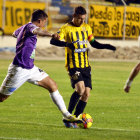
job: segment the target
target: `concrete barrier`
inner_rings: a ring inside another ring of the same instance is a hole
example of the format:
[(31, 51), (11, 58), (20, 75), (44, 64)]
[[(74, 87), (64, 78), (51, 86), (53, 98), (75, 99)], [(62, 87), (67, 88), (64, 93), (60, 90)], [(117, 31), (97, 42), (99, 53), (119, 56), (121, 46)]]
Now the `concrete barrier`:
[[(139, 40), (128, 40), (122, 41), (124, 40), (114, 40), (110, 39), (112, 40), (106, 39), (95, 39), (101, 43), (104, 43), (111, 44), (117, 47), (139, 47), (140, 42), (137, 41)], [(3, 36), (5, 37), (0, 37), (0, 48), (7, 47), (15, 47), (16, 43), (16, 38), (14, 38), (11, 36)], [(50, 44), (50, 38), (46, 37), (38, 37), (37, 46), (39, 48), (44, 48), (52, 46)]]

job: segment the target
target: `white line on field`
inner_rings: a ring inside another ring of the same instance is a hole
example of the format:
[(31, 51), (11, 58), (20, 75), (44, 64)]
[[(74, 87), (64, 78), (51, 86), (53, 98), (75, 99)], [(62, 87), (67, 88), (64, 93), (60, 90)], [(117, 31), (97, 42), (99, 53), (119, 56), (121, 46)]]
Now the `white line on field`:
[(0, 139), (7, 140), (42, 140), (40, 139), (34, 139), (22, 138), (10, 137), (0, 137)]
[[(12, 121), (8, 122), (10, 121), (4, 123), (9, 123), (20, 124), (24, 124), (35, 125), (48, 126), (62, 127), (65, 125), (61, 125), (49, 124), (40, 123), (28, 122), (22, 122)], [(101, 130), (105, 130), (118, 131), (131, 132), (140, 132), (140, 130), (136, 130), (124, 129), (110, 128), (102, 128), (94, 127), (89, 128), (92, 129)], [(19, 140), (28, 140), (28, 139), (22, 139), (22, 138)], [(34, 140), (40, 140), (38, 139), (32, 139)], [(32, 140), (30, 138), (29, 140)]]
[(140, 132), (140, 130), (135, 130), (123, 129), (111, 128), (103, 128), (91, 127), (92, 129), (103, 130), (108, 130), (115, 131), (119, 131), (132, 132)]

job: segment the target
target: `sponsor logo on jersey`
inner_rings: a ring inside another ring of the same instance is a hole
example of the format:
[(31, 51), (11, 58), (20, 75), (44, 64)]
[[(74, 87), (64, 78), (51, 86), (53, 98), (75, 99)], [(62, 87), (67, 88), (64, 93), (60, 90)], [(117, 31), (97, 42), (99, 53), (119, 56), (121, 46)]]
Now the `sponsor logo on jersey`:
[(85, 52), (89, 49), (87, 48), (82, 48), (80, 49), (75, 49), (76, 54), (77, 53)]
[(86, 40), (80, 41), (78, 38), (78, 40), (71, 42), (74, 43), (79, 43), (79, 45), (83, 45), (87, 44), (88, 41)]

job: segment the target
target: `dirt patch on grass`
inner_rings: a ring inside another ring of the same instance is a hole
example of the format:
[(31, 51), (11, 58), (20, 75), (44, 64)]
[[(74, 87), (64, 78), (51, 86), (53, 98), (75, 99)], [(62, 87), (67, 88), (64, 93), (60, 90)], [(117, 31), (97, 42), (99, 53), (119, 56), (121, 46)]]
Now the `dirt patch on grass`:
[[(140, 58), (140, 48), (136, 47), (131, 47), (133, 48), (127, 47), (123, 47), (125, 48), (119, 47), (116, 48), (118, 49), (114, 52), (110, 50), (102, 49), (104, 50), (98, 49), (90, 48), (88, 52), (89, 54), (89, 58), (104, 59), (123, 59), (128, 60), (126, 59), (133, 60), (131, 59), (135, 60), (139, 60)], [(47, 57), (58, 57), (56, 58), (61, 57), (65, 57), (65, 52), (64, 48), (52, 47), (45, 49), (37, 49), (36, 52), (36, 56)]]
[[(89, 58), (102, 59), (118, 59), (122, 60), (120, 59), (127, 60), (139, 60), (140, 58), (140, 48), (136, 47), (127, 47), (121, 48), (123, 47), (117, 47), (117, 50), (114, 52), (110, 50), (102, 49), (104, 50), (98, 49), (90, 48), (88, 52), (89, 54)], [(41, 49), (37, 48), (36, 51), (36, 57), (40, 57), (45, 59), (47, 58), (52, 59), (50, 58), (54, 59), (63, 58), (65, 57), (65, 48), (54, 47), (53, 45), (53, 47), (43, 48)], [(4, 52), (0, 52), (0, 58), (11, 58), (11, 59), (13, 58), (15, 54), (11, 52), (6, 51)]]

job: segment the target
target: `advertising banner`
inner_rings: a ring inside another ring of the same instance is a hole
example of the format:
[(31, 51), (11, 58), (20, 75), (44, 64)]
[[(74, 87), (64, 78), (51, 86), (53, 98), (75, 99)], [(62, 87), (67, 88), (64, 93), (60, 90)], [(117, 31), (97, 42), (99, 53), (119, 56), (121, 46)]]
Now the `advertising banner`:
[[(44, 10), (46, 5), (44, 4), (46, 3), (31, 2), (15, 1), (6, 1), (5, 8), (5, 25), (4, 30), (5, 34), (10, 34), (14, 32), (14, 30), (15, 30), (21, 26), (29, 22), (30, 21), (32, 12), (37, 9), (41, 9)], [(2, 2), (1, 1), (0, 8), (1, 6), (0, 10), (0, 14), (2, 15), (3, 11), (2, 8), (3, 10), (2, 6)], [(51, 27), (51, 21), (49, 17), (48, 23), (48, 27)], [(2, 17), (1, 15), (0, 18), (0, 27), (2, 27)]]
[[(94, 35), (94, 36), (98, 37), (113, 38), (122, 38), (123, 36), (124, 18), (124, 7), (122, 6), (110, 6), (94, 5), (90, 5), (90, 12), (89, 19), (89, 23), (92, 28)], [(139, 36), (140, 30), (140, 8), (133, 7), (127, 6), (126, 11), (126, 22), (125, 37), (128, 38), (136, 38)]]

